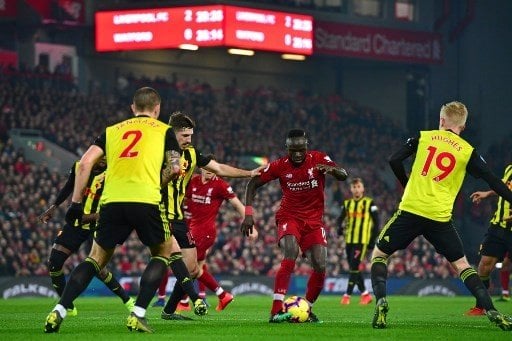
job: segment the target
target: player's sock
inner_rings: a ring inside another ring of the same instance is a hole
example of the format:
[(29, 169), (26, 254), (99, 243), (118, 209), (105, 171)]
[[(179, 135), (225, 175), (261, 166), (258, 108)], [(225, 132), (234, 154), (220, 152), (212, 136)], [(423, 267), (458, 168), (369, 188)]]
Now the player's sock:
[(113, 275), (110, 271), (105, 271), (105, 273), (101, 272), (97, 275), (98, 278), (103, 281), (108, 288), (115, 294), (119, 297), (120, 297), (123, 303), (126, 303), (130, 298), (125, 291), (118, 281)]
[(70, 276), (67, 284), (59, 301), (59, 303), (67, 309), (73, 309), (73, 302), (87, 287), (93, 278), (100, 270), (98, 265), (94, 259), (87, 257), (84, 261), (77, 266), (72, 272)]
[(360, 271), (353, 271), (351, 270), (349, 274), (349, 277), (347, 287), (346, 294), (351, 295), (352, 295), (353, 291), (354, 288), (357, 283), (357, 276), (359, 272)]
[(205, 286), (209, 289), (217, 294), (218, 297), (217, 291), (218, 288), (220, 288), (219, 284), (216, 280), (208, 271), (204, 271), (203, 267), (203, 272), (201, 276), (197, 278), (200, 284), (199, 291), (201, 291), (201, 285)]
[(475, 270), (470, 267), (465, 269), (460, 273), (460, 277), (463, 282), (468, 289), (473, 295), (476, 299), (477, 303), (477, 306), (483, 308), (487, 311), (491, 310), (495, 310), (493, 303), (487, 289)]
[(366, 291), (366, 287), (364, 281), (364, 279), (361, 273), (362, 272), (358, 272), (357, 277), (356, 284), (358, 288), (361, 293), (365, 293)]
[[(152, 257), (145, 269), (140, 280), (140, 286), (139, 293), (136, 300), (136, 306), (145, 309), (147, 308), (150, 302), (153, 297), (155, 292), (160, 284), (164, 275), (167, 274), (168, 264), (168, 259), (163, 257), (157, 256), (156, 257)], [(136, 315), (140, 317), (144, 316)]]
[(168, 270), (167, 270), (158, 288), (157, 294), (159, 299), (165, 299), (166, 297), (166, 289), (168, 281), (169, 275), (169, 274)]
[(500, 271), (500, 281), (502, 289), (502, 294), (504, 294), (508, 295), (509, 293), (509, 287), (510, 275), (510, 271), (501, 269), (503, 270)]
[(173, 289), (171, 294), (163, 310), (166, 314), (174, 314), (176, 310), (178, 304), (185, 293), (183, 288), (177, 280), (176, 282)]
[(66, 283), (65, 277), (62, 268), (65, 262), (69, 256), (68, 254), (62, 251), (52, 248), (47, 264), (49, 273), (53, 287), (59, 296), (60, 297), (62, 296)]
[(307, 301), (311, 303), (315, 302), (323, 288), (325, 280), (325, 272), (319, 272), (313, 271), (311, 274), (307, 284), (307, 288), (305, 297)]
[(289, 284), (291, 275), (295, 267), (295, 260), (285, 258), (281, 262), (281, 264), (275, 278), (274, 293), (286, 294)]
[(381, 298), (386, 297), (386, 285), (388, 272), (387, 265), (387, 258), (383, 257), (376, 257), (372, 259), (371, 274), (371, 278), (373, 290), (377, 301)]
[(184, 262), (183, 263), (183, 258), (181, 253), (172, 253), (170, 260), (170, 266), (177, 281), (183, 288), (185, 294), (187, 294), (194, 303), (199, 298), (198, 294), (195, 289), (193, 283), (193, 279), (191, 279), (189, 272)]
[(286, 295), (282, 294), (274, 293), (273, 298), (273, 302), (271, 312), (271, 316), (273, 316), (276, 314), (280, 313), (283, 309), (283, 304), (284, 296)]

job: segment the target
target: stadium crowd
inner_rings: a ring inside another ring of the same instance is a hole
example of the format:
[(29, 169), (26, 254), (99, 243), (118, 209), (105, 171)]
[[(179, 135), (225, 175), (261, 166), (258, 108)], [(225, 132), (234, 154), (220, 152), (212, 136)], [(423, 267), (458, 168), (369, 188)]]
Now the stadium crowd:
[[(190, 113), (198, 123), (193, 141), (200, 151), (215, 153), (217, 159), (229, 164), (244, 165), (253, 155), (273, 160), (286, 152), (282, 143), (287, 127), (303, 127), (310, 133), (311, 149), (319, 148), (325, 151), (352, 176), (364, 178), (368, 195), (373, 197), (380, 211), (381, 222), (386, 222), (397, 203), (402, 189), (389, 169), (386, 158), (389, 152), (404, 140), (405, 132), (378, 112), (335, 95), (325, 97), (304, 91), (292, 91), (263, 86), (253, 89), (240, 89), (234, 80), (223, 89), (215, 90), (207, 82), (179, 80), (175, 74), (169, 82), (163, 78), (153, 79), (123, 75), (118, 83), (118, 88), (108, 93), (81, 94), (74, 86), (62, 86), (62, 77), (48, 73), (42, 75), (35, 70), (11, 70), (0, 73), (0, 220), (0, 275), (47, 275), (46, 262), (54, 237), (63, 224), (65, 203), (47, 225), (40, 224), (36, 219), (54, 200), (66, 177), (42, 164), (37, 165), (26, 160), (22, 151), (15, 148), (7, 135), (10, 128), (40, 129), (46, 138), (76, 154), (80, 154), (89, 145), (104, 126), (120, 120), (130, 114), (127, 95), (142, 84), (155, 87), (163, 97), (162, 120), (166, 121), (172, 111), (179, 110)], [(230, 206), (224, 204), (218, 217), (218, 239), (208, 259), (212, 274), (273, 275), (281, 262), (275, 244), (276, 235), (273, 214), (279, 205), (280, 187), (274, 182), (259, 192), (254, 207), (260, 238), (255, 242), (249, 243), (239, 232), (240, 219)], [(390, 261), (390, 274), (399, 277), (408, 276), (420, 278), (454, 276), (449, 264), (420, 238)], [(349, 268), (343, 251), (344, 239), (336, 235), (335, 221), (343, 198), (350, 195), (347, 183), (327, 182), (325, 222), (328, 229), (328, 276), (345, 276)], [(139, 275), (143, 269), (147, 255), (137, 238), (131, 238), (118, 250), (109, 268), (121, 275)], [(86, 255), (84, 249), (65, 264), (67, 272)], [(230, 181), (239, 197), (243, 198), (246, 181)], [(311, 270), (306, 259), (296, 269), (297, 275)], [(485, 225), (489, 215), (481, 215)], [(361, 265), (369, 272), (369, 263)]]

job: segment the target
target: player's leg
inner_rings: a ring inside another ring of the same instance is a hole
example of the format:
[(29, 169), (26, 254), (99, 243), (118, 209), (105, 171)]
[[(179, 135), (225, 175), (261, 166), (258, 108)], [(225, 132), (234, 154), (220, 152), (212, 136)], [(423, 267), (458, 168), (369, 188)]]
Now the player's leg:
[(321, 292), (324, 286), (326, 274), (326, 267), (327, 249), (325, 245), (319, 244), (315, 244), (306, 251), (306, 255), (311, 261), (313, 269), (308, 281), (307, 286), (305, 298), (310, 305), (311, 309), (310, 316), (309, 314), (308, 322), (320, 323), (321, 322), (315, 314), (313, 313), (312, 308), (313, 304), (317, 299)]
[(397, 211), (389, 220), (380, 233), (372, 254), (371, 279), (373, 291), (376, 298), (376, 305), (372, 324), (373, 328), (383, 329), (387, 327), (387, 313), (389, 309), (386, 289), (388, 272), (387, 263), (390, 256), (397, 250), (406, 248), (421, 232), (422, 218), (416, 215), (403, 211)]
[[(289, 319), (290, 315), (281, 314), (283, 307), (283, 302), (289, 286), (290, 279), (295, 267), (295, 263), (299, 253), (299, 246), (296, 237), (291, 234), (283, 235), (279, 240), (279, 245), (282, 251), (283, 255), (279, 270), (278, 270), (275, 278), (273, 300), (270, 316), (271, 315), (269, 322), (281, 322)], [(279, 227), (277, 231), (283, 231)]]
[(494, 306), (486, 287), (478, 274), (469, 264), (463, 250), (462, 242), (451, 221), (444, 223), (436, 223), (435, 226), (429, 226), (428, 232), (424, 234), (425, 238), (430, 241), (439, 253), (446, 257), (458, 274), (465, 285), (472, 294), (476, 298), (477, 304), (484, 308), (489, 319), (492, 322), (502, 329), (507, 330), (512, 330), (512, 319), (498, 312)]
[(356, 254), (355, 253), (355, 244), (346, 244), (345, 250), (346, 252), (347, 258), (349, 265), (349, 276), (346, 291), (341, 300), (339, 304), (346, 305), (350, 304), (350, 300), (355, 284), (355, 277), (353, 273), (354, 265), (357, 261), (355, 258)]
[(360, 259), (358, 266), (356, 284), (361, 294), (360, 296), (360, 300), (359, 304), (365, 305), (371, 303), (372, 301), (372, 297), (371, 295), (366, 288), (364, 281), (364, 277), (363, 277), (361, 269), (362, 265), (361, 266), (362, 260), (364, 260), (365, 259), (367, 250), (367, 244), (360, 244), (361, 252), (359, 259)]
[(509, 257), (511, 257), (512, 256), (509, 251), (507, 253), (503, 260), (499, 275), (500, 275), (501, 292), (501, 296), (498, 300), (503, 301), (507, 302), (510, 301), (510, 293), (509, 289), (510, 275), (511, 262)]
[(219, 300), (219, 302), (216, 308), (216, 311), (222, 311), (234, 300), (234, 296), (230, 293), (226, 291), (222, 288), (218, 282), (209, 272), (206, 265), (205, 261), (207, 252), (210, 247), (213, 246), (214, 238), (201, 238), (198, 240), (196, 240), (196, 244), (198, 265), (201, 270), (199, 276), (197, 277), (199, 284), (199, 295), (203, 300), (205, 296), (201, 297), (201, 286), (206, 287), (215, 293)]
[(71, 309), (73, 302), (87, 287), (95, 275), (99, 273), (100, 269), (106, 265), (112, 256), (114, 249), (104, 249), (94, 241), (91, 251), (88, 257), (73, 270), (71, 274), (61, 297), (58, 303), (47, 317), (45, 325), (45, 332), (49, 333), (58, 332), (60, 325), (67, 314), (67, 309)]
[(111, 272), (105, 267), (96, 275), (115, 295), (116, 295), (120, 298), (127, 309), (131, 312), (136, 302), (131, 298), (128, 295), (124, 289), (118, 281)]
[(157, 291), (157, 300), (153, 303), (152, 307), (161, 307), (165, 306), (166, 292), (169, 276), (169, 271), (166, 272), (168, 273), (164, 275), (160, 284)]

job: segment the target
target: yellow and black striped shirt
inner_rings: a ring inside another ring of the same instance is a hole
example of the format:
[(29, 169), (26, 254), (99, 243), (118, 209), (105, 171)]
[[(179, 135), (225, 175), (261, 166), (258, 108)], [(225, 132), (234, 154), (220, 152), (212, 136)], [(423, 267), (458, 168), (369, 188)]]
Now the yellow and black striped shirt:
[(365, 196), (358, 199), (346, 199), (341, 207), (342, 211), (339, 221), (342, 222), (346, 216), (347, 220), (345, 230), (345, 240), (346, 244), (369, 244), (371, 240), (377, 236), (379, 222), (378, 221), (378, 209), (371, 198)]
[[(497, 204), (497, 208), (491, 220), (491, 224), (496, 225), (502, 228), (512, 229), (512, 222), (507, 222), (503, 220), (510, 216), (511, 204), (500, 196), (499, 195)], [(512, 190), (512, 164), (506, 167), (505, 170), (504, 175), (502, 179), (509, 189)]]
[(211, 158), (205, 157), (191, 145), (183, 151), (180, 160), (181, 170), (178, 178), (170, 181), (167, 187), (167, 192), (164, 191), (163, 199), (166, 204), (168, 212), (168, 220), (184, 220), (184, 214), (182, 209), (182, 205), (186, 190), (187, 187), (195, 171), (196, 167), (202, 167), (206, 165), (210, 162)]

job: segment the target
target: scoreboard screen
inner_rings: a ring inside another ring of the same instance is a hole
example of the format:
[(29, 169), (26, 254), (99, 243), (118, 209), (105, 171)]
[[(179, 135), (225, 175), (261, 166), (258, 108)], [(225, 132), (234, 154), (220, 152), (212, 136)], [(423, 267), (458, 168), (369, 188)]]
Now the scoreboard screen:
[(313, 29), (313, 20), (311, 16), (301, 15), (290, 13), (221, 5), (201, 6), (113, 11), (103, 11), (95, 13), (95, 24), (96, 50), (100, 52), (153, 49), (176, 48), (183, 44), (191, 44), (199, 46), (225, 46), (310, 55), (312, 51)]

